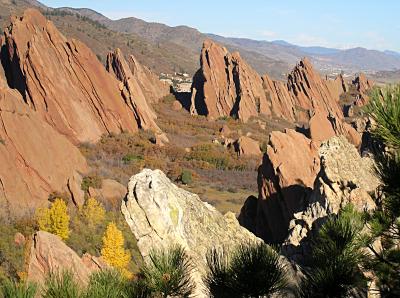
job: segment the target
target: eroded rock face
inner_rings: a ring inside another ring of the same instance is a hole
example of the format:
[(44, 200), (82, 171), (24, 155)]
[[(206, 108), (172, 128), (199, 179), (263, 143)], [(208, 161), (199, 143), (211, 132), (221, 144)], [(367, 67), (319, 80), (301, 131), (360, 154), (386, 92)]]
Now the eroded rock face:
[(108, 73), (92, 51), (82, 43), (76, 40), (65, 38), (56, 28), (53, 23), (45, 19), (37, 10), (27, 9), (22, 17), (14, 18), (5, 33), (7, 52), (6, 75), (10, 86), (19, 90), (27, 104), (34, 110), (50, 125), (63, 135), (67, 136), (73, 143), (97, 141), (102, 134), (112, 132), (118, 133), (122, 131), (136, 132), (139, 127), (130, 105), (125, 102), (121, 95), (118, 80)]
[(343, 121), (336, 117), (332, 114), (327, 114), (323, 111), (312, 116), (309, 122), (309, 137), (313, 140), (317, 142), (321, 142), (325, 141), (334, 136), (344, 135), (348, 140), (350, 142), (357, 147), (360, 147), (361, 143), (362, 134), (358, 132), (349, 124)]
[(205, 260), (206, 252), (213, 247), (223, 247), (229, 250), (241, 243), (259, 241), (254, 235), (239, 225), (233, 213), (227, 213), (224, 217), (216, 209), (207, 203), (202, 202), (197, 195), (186, 191), (176, 186), (159, 170), (144, 169), (142, 172), (132, 177), (128, 185), (128, 193), (121, 208), (127, 222), (138, 241), (138, 248), (145, 259), (152, 248), (164, 248), (174, 244), (179, 244), (183, 246), (194, 261), (197, 270), (192, 273), (197, 286), (196, 293), (201, 297), (205, 297), (202, 287), (201, 275), (205, 273)]
[(294, 105), (302, 110), (312, 110), (314, 115), (323, 112), (326, 114), (332, 114), (339, 119), (343, 118), (342, 110), (339, 105), (339, 97), (341, 93), (345, 91), (344, 86), (340, 80), (331, 81), (323, 79), (313, 68), (309, 59), (305, 58), (300, 61), (300, 62), (288, 76), (288, 88), (294, 100)]
[(197, 113), (202, 115), (206, 115), (211, 119), (216, 119), (223, 116), (233, 116), (245, 122), (252, 116), (257, 116), (259, 113), (267, 115), (271, 114), (270, 104), (267, 100), (261, 77), (243, 60), (237, 52), (230, 54), (226, 48), (222, 47), (210, 40), (205, 40), (202, 49), (200, 62), (201, 67), (194, 77), (192, 89), (192, 102), (191, 113)]
[(337, 214), (340, 209), (349, 203), (353, 204), (357, 211), (372, 210), (376, 207), (371, 195), (376, 190), (380, 183), (379, 179), (375, 176), (373, 160), (367, 157), (362, 158), (355, 147), (347, 141), (345, 137), (334, 137), (323, 143), (319, 150), (319, 154), (321, 159), (321, 169), (314, 183), (314, 188), (308, 199), (308, 204), (305, 209), (295, 214), (289, 225), (289, 234), (284, 244), (285, 248), (285, 254), (296, 261), (300, 261), (310, 253), (309, 241), (321, 225), (328, 214)]
[(151, 99), (151, 101), (155, 102), (162, 97), (162, 91), (157, 91), (157, 85), (152, 85), (156, 83), (154, 76), (151, 72), (140, 65), (132, 55), (129, 59), (132, 69), (129, 66), (120, 49), (116, 49), (115, 51), (107, 55), (107, 70), (114, 75), (117, 79), (123, 83), (123, 87), (121, 93), (123, 97), (134, 113), (137, 122), (140, 128), (145, 129), (150, 129), (158, 133), (162, 132), (155, 122), (157, 117), (155, 113), (147, 102), (147, 99)]
[(262, 154), (258, 141), (246, 136), (241, 136), (239, 139), (234, 142), (234, 147), (239, 156), (261, 156)]
[(81, 283), (86, 284), (88, 281), (90, 274), (95, 271), (107, 267), (104, 263), (93, 257), (86, 255), (82, 259), (57, 236), (43, 231), (39, 231), (33, 235), (28, 264), (28, 280), (39, 284), (43, 284), (47, 275), (51, 272), (61, 272), (67, 270), (73, 272), (76, 279)]
[[(22, 215), (36, 207), (47, 203), (49, 194), (55, 191), (65, 193), (70, 193), (73, 200), (72, 189), (80, 189), (79, 174), (87, 172), (87, 164), (80, 152), (66, 137), (58, 133), (53, 127), (43, 120), (39, 112), (35, 112), (26, 105), (18, 92), (5, 87), (0, 87), (0, 202), (2, 212), (10, 212)], [(78, 197), (75, 197), (75, 203), (81, 203)]]
[(283, 82), (271, 80), (267, 74), (262, 77), (264, 87), (266, 94), (267, 98), (271, 103), (272, 112), (275, 116), (291, 121), (296, 121), (296, 111), (295, 102), (293, 98), (289, 92), (287, 85)]
[(201, 56), (201, 67), (193, 79), (191, 113), (205, 115), (212, 119), (224, 116), (231, 116), (236, 117), (245, 122), (252, 116), (256, 116), (260, 114), (271, 115), (293, 122), (307, 123), (311, 115), (318, 113), (331, 114), (341, 120), (343, 116), (339, 102), (339, 98), (342, 93), (347, 91), (347, 85), (340, 74), (335, 80), (323, 78), (313, 68), (310, 61), (306, 58), (302, 59), (288, 76), (287, 83), (272, 80), (266, 75), (261, 77), (236, 53), (231, 54), (223, 47), (207, 39), (203, 45)]
[(367, 78), (364, 73), (360, 73), (352, 82), (352, 83), (356, 88), (356, 89), (360, 94), (360, 95), (354, 103), (358, 106), (362, 106), (368, 103), (369, 99), (369, 97), (367, 94), (368, 90), (372, 88), (373, 86), (373, 82), (367, 79)]
[(267, 147), (267, 151), (264, 155), (263, 162), (259, 169), (258, 177), (259, 197), (256, 225), (256, 234), (265, 240), (270, 243), (279, 243), (283, 241), (287, 235), (287, 229), (293, 214), (303, 209), (306, 203), (305, 199), (312, 189), (315, 178), (319, 170), (319, 161), (317, 144), (303, 135), (293, 130), (288, 130), (284, 133), (280, 132), (272, 132), (270, 136), (270, 141)]

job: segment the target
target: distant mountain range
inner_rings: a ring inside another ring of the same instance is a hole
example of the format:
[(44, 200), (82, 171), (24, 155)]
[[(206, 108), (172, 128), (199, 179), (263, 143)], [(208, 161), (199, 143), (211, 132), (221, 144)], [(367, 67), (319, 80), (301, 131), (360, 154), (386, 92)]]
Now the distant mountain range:
[[(345, 50), (315, 46), (311, 46), (307, 47), (295, 45), (282, 40), (268, 41), (259, 41), (250, 39), (225, 37), (213, 34), (204, 34), (193, 28), (185, 26), (170, 27), (164, 24), (148, 22), (132, 17), (116, 20), (112, 20), (92, 10), (86, 9), (71, 9), (79, 13), (102, 23), (112, 30), (128, 33), (134, 33), (144, 38), (153, 42), (158, 42), (169, 41), (197, 52), (200, 48), (203, 40), (207, 37), (211, 38), (226, 45), (231, 50), (239, 50), (251, 64), (260, 60), (260, 55), (264, 57), (266, 62), (262, 64), (262, 68), (272, 63), (270, 59), (288, 64), (290, 68), (300, 59), (305, 56), (309, 56), (320, 70), (341, 69), (349, 71), (370, 71), (391, 70), (400, 69), (400, 53), (388, 50), (384, 51), (370, 50), (359, 47)], [(65, 10), (71, 10), (70, 8), (59, 8)]]
[[(143, 63), (158, 72), (186, 71), (193, 75), (199, 65), (199, 55), (204, 39), (211, 38), (227, 47), (229, 51), (239, 51), (246, 61), (256, 69), (260, 74), (267, 73), (276, 78), (283, 78), (302, 57), (308, 56), (317, 69), (326, 73), (338, 72), (342, 70), (348, 73), (363, 71), (369, 72), (384, 71), (391, 71), (400, 69), (400, 53), (393, 51), (384, 51), (370, 50), (359, 47), (345, 50), (315, 46), (304, 47), (292, 44), (283, 40), (267, 41), (261, 41), (243, 38), (237, 38), (225, 37), (213, 34), (201, 33), (197, 29), (186, 26), (171, 27), (160, 23), (147, 22), (134, 17), (112, 20), (93, 10), (85, 8), (78, 9), (66, 7), (53, 9), (45, 6), (36, 0), (18, 0), (14, 1), (0, 0), (1, 16), (8, 12), (12, 13), (16, 10), (11, 3), (18, 7), (35, 6), (51, 15), (51, 18), (63, 33), (69, 36), (83, 39), (100, 57), (104, 57), (107, 51), (117, 47), (125, 47), (124, 52), (132, 53)], [(91, 27), (87, 24), (82, 28), (84, 21), (92, 21)]]

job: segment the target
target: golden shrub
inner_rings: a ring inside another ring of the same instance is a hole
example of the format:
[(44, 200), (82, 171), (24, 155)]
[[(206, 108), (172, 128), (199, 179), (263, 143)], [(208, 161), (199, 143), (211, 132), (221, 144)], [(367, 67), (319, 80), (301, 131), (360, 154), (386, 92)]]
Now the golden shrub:
[(129, 277), (132, 275), (127, 268), (131, 259), (131, 256), (129, 252), (125, 250), (124, 245), (124, 238), (121, 230), (119, 230), (117, 226), (114, 222), (110, 222), (108, 226), (103, 237), (103, 246), (101, 250), (101, 255), (104, 261), (109, 265), (121, 271), (125, 276)]
[(70, 232), (69, 228), (70, 218), (68, 214), (66, 202), (61, 199), (57, 198), (52, 204), (49, 208), (39, 208), (37, 211), (37, 216), (36, 216), (38, 224), (40, 230), (48, 232), (59, 236), (61, 239), (66, 240), (68, 239)]
[(91, 197), (87, 199), (81, 210), (81, 214), (87, 224), (93, 225), (97, 225), (103, 221), (105, 217), (106, 212), (102, 204), (99, 202), (94, 198)]

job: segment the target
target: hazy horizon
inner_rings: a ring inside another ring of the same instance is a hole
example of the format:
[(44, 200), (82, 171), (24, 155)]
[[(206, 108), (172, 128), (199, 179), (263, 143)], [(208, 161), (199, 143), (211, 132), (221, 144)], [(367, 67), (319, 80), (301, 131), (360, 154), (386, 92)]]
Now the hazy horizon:
[(132, 1), (122, 0), (118, 1), (60, 0), (42, 0), (44, 4), (53, 7), (59, 7), (66, 6), (78, 8), (90, 8), (99, 12), (112, 19), (117, 19), (127, 17), (136, 17), (146, 21), (163, 23), (171, 26), (186, 25), (195, 28), (204, 33), (212, 33), (229, 37), (237, 37), (261, 40), (284, 40), (291, 43), (303, 46), (323, 46), (343, 49), (357, 47), (380, 50), (392, 50), (400, 52), (400, 41), (397, 37), (400, 27), (397, 21), (397, 13), (400, 9), (400, 2), (392, 0), (383, 3), (376, 1), (354, 1), (350, 3), (340, 0), (332, 2), (298, 1), (267, 1), (255, 0), (242, 3), (204, 0), (200, 2), (168, 1)]

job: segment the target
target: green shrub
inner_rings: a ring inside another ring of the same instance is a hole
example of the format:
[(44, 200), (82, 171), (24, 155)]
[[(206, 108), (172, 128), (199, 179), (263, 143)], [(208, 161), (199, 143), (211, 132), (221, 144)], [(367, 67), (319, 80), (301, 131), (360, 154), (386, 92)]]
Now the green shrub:
[(10, 280), (6, 279), (8, 280), (4, 280), (0, 288), (0, 296), (4, 298), (34, 298), (36, 294), (37, 290), (37, 288), (36, 284), (32, 283), (14, 282)]
[[(16, 223), (9, 222), (4, 219), (0, 219), (0, 267), (4, 275), (13, 279), (18, 280), (20, 276), (20, 273), (24, 271), (24, 265), (25, 255), (24, 246), (16, 246), (14, 239), (16, 233), (19, 232), (24, 231), (16, 227)], [(27, 226), (25, 231), (32, 232)], [(30, 222), (26, 221), (26, 225), (31, 224)]]
[(0, 144), (5, 145), (5, 140), (1, 138), (0, 139)]
[(110, 269), (111, 270), (105, 270), (93, 273), (90, 277), (89, 283), (83, 298), (104, 298), (102, 297), (111, 298), (119, 298), (127, 296), (127, 281), (122, 275), (119, 271)]
[(285, 271), (285, 267), (280, 263), (279, 255), (270, 247), (263, 243), (250, 243), (238, 246), (233, 252), (231, 256), (222, 251), (213, 250), (208, 253), (207, 258), (208, 272), (204, 279), (205, 284), (210, 294), (214, 297), (262, 297), (267, 296), (281, 292), (287, 288), (287, 281)]
[(77, 281), (73, 278), (73, 273), (68, 271), (61, 272), (53, 272), (49, 274), (46, 278), (43, 291), (42, 298), (61, 298), (59, 297), (68, 298), (77, 298), (81, 297), (82, 293)]
[(95, 175), (89, 175), (91, 176), (87, 176), (82, 179), (81, 188), (82, 190), (86, 192), (88, 191), (90, 187), (97, 189), (101, 188), (102, 184), (102, 180), (99, 176)]
[(126, 153), (126, 155), (122, 157), (122, 162), (123, 160), (124, 164), (129, 164), (135, 161), (139, 161), (143, 160), (143, 157), (137, 154), (128, 153), (127, 155)]
[(147, 287), (156, 295), (160, 295), (163, 297), (175, 296), (182, 297), (187, 297), (192, 294), (194, 287), (190, 274), (192, 270), (192, 263), (182, 247), (178, 246), (173, 246), (166, 250), (151, 250), (149, 257), (149, 262), (144, 265), (141, 270), (141, 274)]
[(180, 179), (183, 184), (187, 185), (192, 183), (192, 172), (188, 170), (183, 170), (181, 174)]

